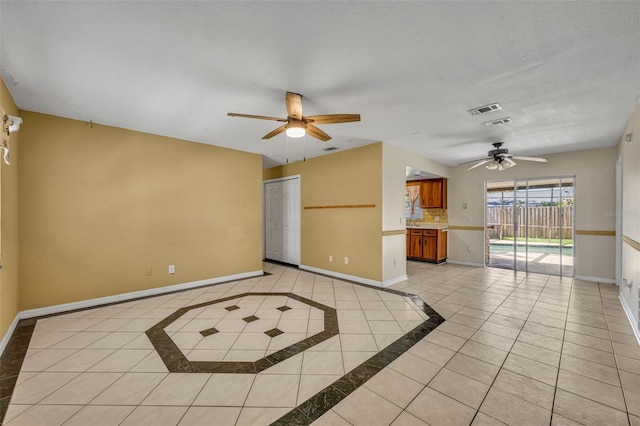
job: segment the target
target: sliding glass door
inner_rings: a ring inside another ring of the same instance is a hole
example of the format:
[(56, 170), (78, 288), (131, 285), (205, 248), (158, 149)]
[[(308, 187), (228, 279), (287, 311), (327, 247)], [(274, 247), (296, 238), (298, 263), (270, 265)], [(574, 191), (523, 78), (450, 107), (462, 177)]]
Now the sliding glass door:
[(487, 182), (486, 199), (486, 221), (488, 260), (488, 265), (522, 271), (554, 275), (573, 276), (573, 266), (574, 250), (573, 242), (574, 228), (574, 198), (575, 176), (560, 176), (558, 177)]

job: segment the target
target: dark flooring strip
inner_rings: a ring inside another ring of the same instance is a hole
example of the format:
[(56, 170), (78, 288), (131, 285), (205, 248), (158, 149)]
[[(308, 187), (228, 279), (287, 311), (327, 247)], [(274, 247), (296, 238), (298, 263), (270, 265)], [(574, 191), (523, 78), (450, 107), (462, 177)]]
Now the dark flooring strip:
[(331, 409), (350, 394), (425, 337), (439, 325), (445, 321), (438, 313), (416, 296), (394, 290), (378, 289), (385, 291), (406, 296), (418, 304), (429, 317), (429, 319), (415, 328), (351, 371), (315, 395), (271, 424), (271, 426), (309, 425)]

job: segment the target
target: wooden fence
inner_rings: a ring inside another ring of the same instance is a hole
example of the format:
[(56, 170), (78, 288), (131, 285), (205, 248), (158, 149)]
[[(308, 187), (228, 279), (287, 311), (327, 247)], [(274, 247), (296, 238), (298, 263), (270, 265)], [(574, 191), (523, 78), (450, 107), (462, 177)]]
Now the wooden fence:
[[(562, 231), (562, 239), (573, 239), (573, 206), (545, 206), (535, 207), (517, 206), (515, 211), (517, 224), (516, 234), (517, 238), (526, 238), (527, 218), (528, 213), (529, 238), (552, 239), (559, 239)], [(487, 225), (489, 229), (489, 239), (502, 239), (506, 237), (514, 238), (514, 206), (489, 206), (487, 210)]]

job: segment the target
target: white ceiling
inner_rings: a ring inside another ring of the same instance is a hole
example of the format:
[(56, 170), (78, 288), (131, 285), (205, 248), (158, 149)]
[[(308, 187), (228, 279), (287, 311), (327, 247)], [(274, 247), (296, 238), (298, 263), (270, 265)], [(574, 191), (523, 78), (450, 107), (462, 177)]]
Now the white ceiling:
[[(523, 2), (453, 1), (434, 2), (305, 2), (67, 1), (0, 1), (0, 71), (19, 108), (264, 154), (266, 166), (326, 154), (320, 149), (332, 145), (343, 149), (383, 141), (450, 165), (486, 156), (491, 142), (500, 140), (515, 155), (537, 155), (615, 145), (640, 95), (640, 1)], [(266, 142), (260, 138), (280, 124), (276, 122), (227, 117), (227, 112), (285, 117), (284, 91), (302, 93), (304, 114), (361, 113), (362, 122), (319, 126), (334, 138), (325, 144), (308, 136), (301, 140), (287, 140), (284, 133)], [(472, 117), (466, 109), (498, 101), (504, 110)], [(482, 126), (483, 121), (511, 116), (512, 124), (494, 127)]]

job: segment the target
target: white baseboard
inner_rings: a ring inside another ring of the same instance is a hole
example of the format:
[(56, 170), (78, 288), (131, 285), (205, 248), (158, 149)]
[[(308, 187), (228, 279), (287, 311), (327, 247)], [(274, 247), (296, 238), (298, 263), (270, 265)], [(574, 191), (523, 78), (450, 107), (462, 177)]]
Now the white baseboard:
[(575, 275), (574, 278), (579, 280), (595, 282), (602, 283), (611, 284), (615, 284), (615, 279), (613, 278), (595, 277), (591, 276)]
[(626, 299), (620, 295), (619, 294), (619, 299), (625, 312), (630, 323), (635, 336), (638, 343), (640, 346), (640, 331), (638, 327), (638, 324), (632, 314), (632, 312), (626, 301)]
[(15, 317), (8, 329), (1, 340), (0, 341), (0, 357), (1, 357), (8, 343), (16, 328), (20, 318), (19, 315), (21, 314), (18, 312)]
[[(337, 278), (351, 281), (376, 287), (385, 287), (394, 284), (393, 280), (389, 280), (389, 285), (385, 282), (369, 279), (357, 276), (350, 275), (337, 272), (300, 264), (299, 269), (305, 270)], [(405, 276), (402, 280), (407, 279), (405, 274)]]
[(408, 276), (405, 273), (404, 275), (391, 279), (383, 281), (382, 283), (382, 287), (387, 287), (398, 283), (403, 281), (408, 280)]
[(481, 263), (471, 262), (459, 261), (448, 259), (447, 258), (447, 263), (460, 265), (467, 266), (481, 267), (485, 267), (485, 265)]

